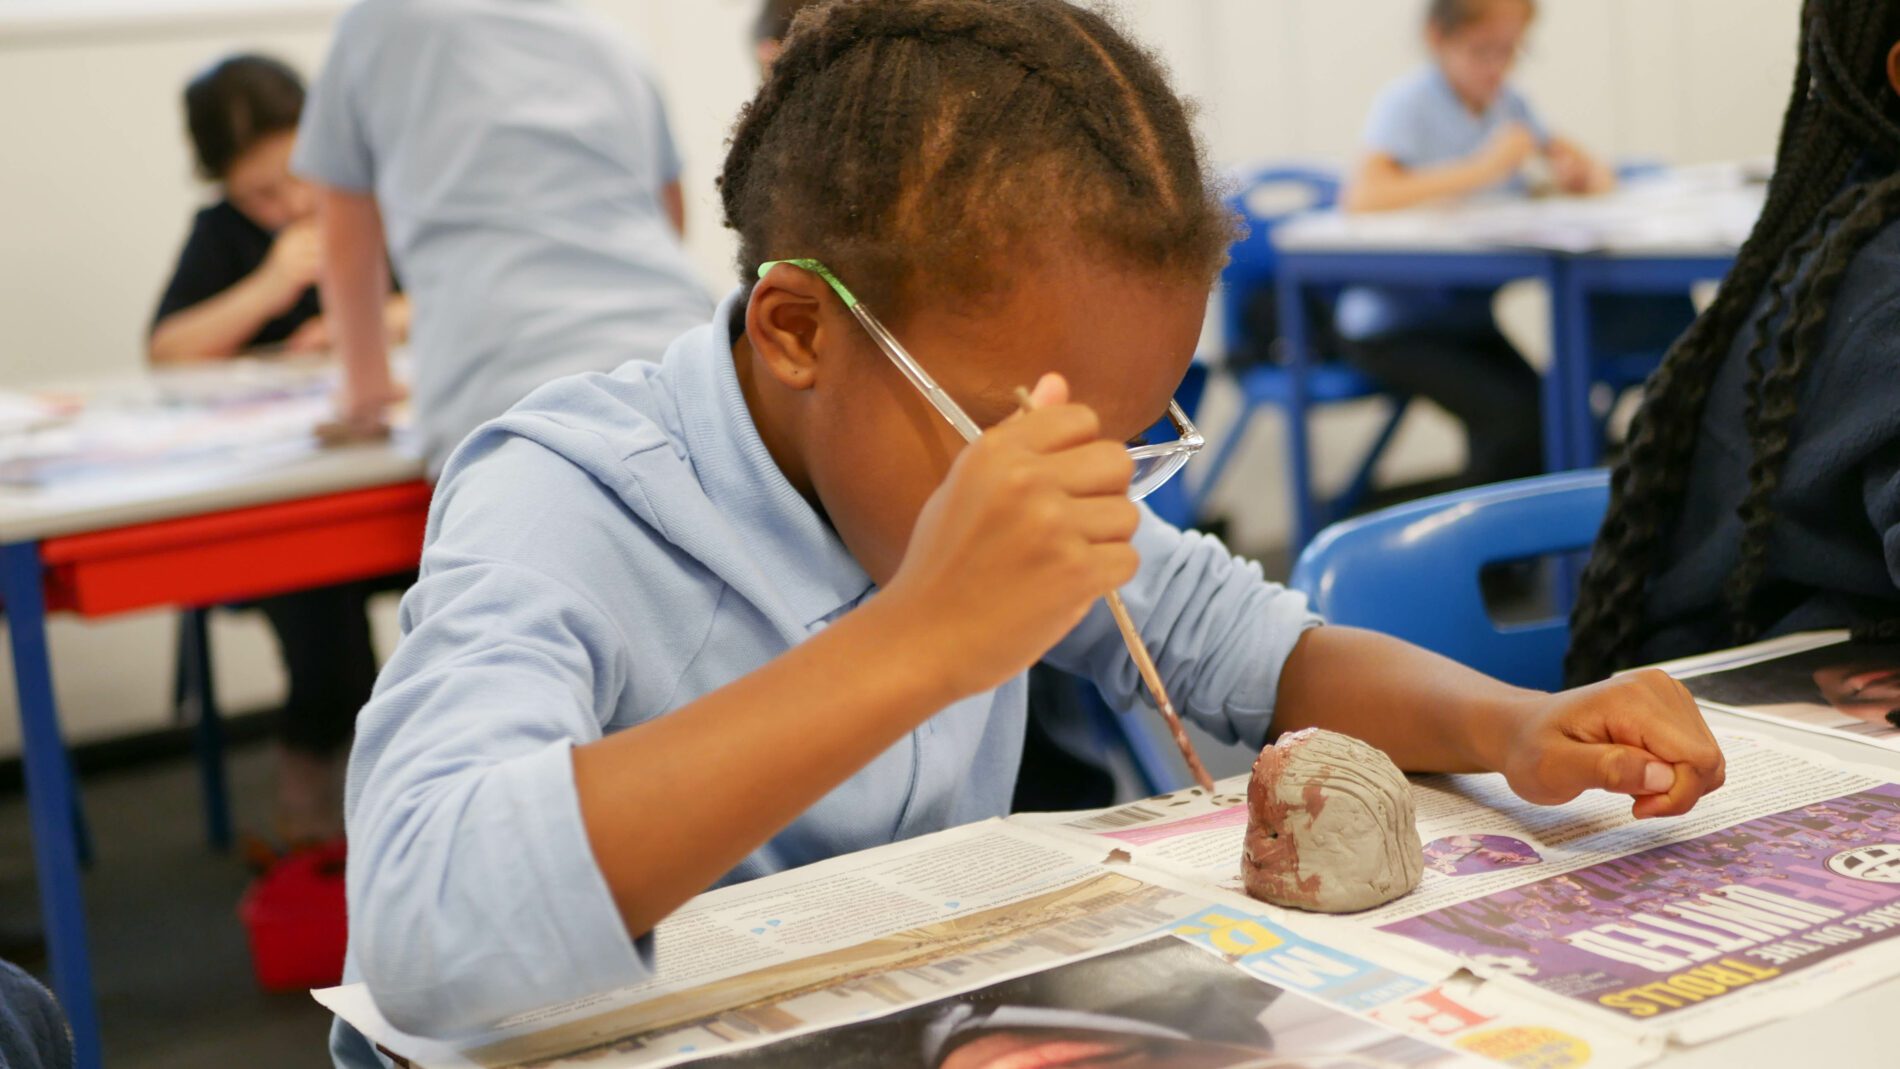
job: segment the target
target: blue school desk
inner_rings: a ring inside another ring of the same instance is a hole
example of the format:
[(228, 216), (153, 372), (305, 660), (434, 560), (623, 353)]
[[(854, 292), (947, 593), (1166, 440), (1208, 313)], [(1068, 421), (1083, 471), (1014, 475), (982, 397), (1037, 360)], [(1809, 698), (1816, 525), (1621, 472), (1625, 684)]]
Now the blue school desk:
[[(1276, 229), (1280, 323), (1287, 359), (1296, 376), (1311, 367), (1313, 334), (1303, 293), (1358, 284), (1495, 287), (1520, 279), (1541, 278), (1551, 294), (1551, 364), (1543, 379), (1544, 468), (1552, 472), (1595, 466), (1603, 451), (1590, 401), (1597, 354), (1588, 310), (1592, 297), (1614, 294), (1686, 294), (1698, 283), (1725, 277), (1739, 243), (1711, 236), (1735, 229), (1721, 214), (1745, 219), (1748, 192), (1731, 190), (1708, 197), (1717, 218), (1675, 233), (1624, 235), (1606, 224), (1604, 241), (1571, 243), (1578, 233), (1551, 227), (1551, 244), (1536, 244), (1531, 214), (1522, 205), (1472, 206), (1449, 212), (1423, 210), (1372, 217), (1313, 216)], [(1295, 523), (1296, 549), (1318, 532)], [(1604, 205), (1614, 212), (1619, 206), (1610, 199)], [(1512, 236), (1511, 226), (1528, 236)]]
[[(1591, 394), (1597, 346), (1592, 338), (1591, 298), (1602, 295), (1685, 295), (1700, 283), (1722, 280), (1734, 263), (1735, 248), (1699, 249), (1614, 250), (1574, 254), (1555, 254), (1557, 283), (1552, 290), (1552, 365), (1545, 392), (1545, 415), (1549, 420), (1553, 402), (1565, 410), (1565, 441), (1554, 457), (1547, 446), (1546, 470), (1555, 471), (1591, 467), (1601, 462), (1603, 441), (1591, 409)], [(1553, 384), (1549, 380), (1561, 376), (1563, 381)]]
[[(1528, 277), (1542, 280), (1551, 292), (1551, 365), (1541, 381), (1545, 470), (1552, 472), (1592, 467), (1601, 461), (1602, 445), (1591, 406), (1596, 351), (1588, 308), (1593, 296), (1612, 294), (1687, 294), (1697, 283), (1724, 278), (1733, 260), (1733, 251), (1722, 250), (1572, 254), (1554, 250), (1465, 248), (1348, 248), (1301, 244), (1281, 248), (1277, 281), (1280, 322), (1289, 367), (1296, 384), (1312, 365), (1312, 327), (1306, 314), (1306, 291), (1364, 284), (1496, 287)], [(1296, 517), (1294, 549), (1305, 545), (1318, 532), (1312, 520)]]
[[(1279, 245), (1276, 280), (1279, 325), (1289, 377), (1292, 410), (1306, 409), (1305, 383), (1314, 365), (1313, 327), (1308, 314), (1308, 292), (1358, 284), (1417, 285), (1423, 280), (1435, 285), (1495, 288), (1524, 278), (1541, 278), (1554, 292), (1559, 285), (1557, 261), (1538, 251), (1327, 247), (1302, 243)], [(1298, 502), (1291, 526), (1292, 548), (1296, 552), (1317, 535), (1322, 524), (1311, 501)], [(1566, 429), (1546, 419), (1545, 432), (1547, 453), (1561, 448), (1568, 438)], [(1547, 378), (1545, 410), (1551, 410), (1553, 383)], [(1311, 447), (1296, 438), (1292, 446), (1297, 453)], [(1294, 456), (1292, 464), (1307, 465), (1306, 456)]]
[[(418, 564), (429, 494), (418, 458), (390, 445), (373, 445), (325, 452), (266, 471), (180, 483), (168, 472), (164, 487), (128, 485), (83, 500), (36, 492), (0, 493), (0, 601), (11, 641), (36, 872), (55, 990), (71, 1022), (79, 1069), (99, 1069), (101, 1053), (75, 836), (77, 798), (55, 700), (45, 622), (48, 612), (70, 612), (89, 618), (160, 607), (196, 608), (404, 571)], [(223, 780), (216, 774), (206, 777), (207, 805), (216, 813), (222, 806)], [(215, 745), (216, 720), (201, 716), (201, 744)]]

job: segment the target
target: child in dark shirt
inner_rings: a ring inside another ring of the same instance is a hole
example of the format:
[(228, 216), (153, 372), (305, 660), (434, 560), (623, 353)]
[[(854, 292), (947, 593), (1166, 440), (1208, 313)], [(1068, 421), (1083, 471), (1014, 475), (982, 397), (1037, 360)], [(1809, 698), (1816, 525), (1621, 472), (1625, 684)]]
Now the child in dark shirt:
[[(218, 184), (222, 198), (199, 211), (155, 314), (147, 354), (155, 365), (219, 358), (262, 346), (307, 351), (328, 348), (315, 285), (321, 252), (312, 214), (315, 202), (308, 185), (290, 173), (288, 163), (304, 101), (305, 87), (295, 71), (280, 61), (260, 55), (237, 55), (223, 59), (190, 81), (184, 93), (186, 118), (198, 170), (203, 177)], [(406, 333), (407, 304), (399, 294), (390, 297), (385, 319), (393, 335)]]
[(1671, 659), (1793, 632), (1844, 627), (1887, 642), (1900, 635), (1900, 402), (1894, 372), (1900, 353), (1900, 77), (1900, 7), (1877, 0), (1810, 0), (1804, 7), (1800, 63), (1763, 212), (1715, 301), (1673, 348), (1649, 382), (1613, 484), (1611, 502), (1573, 613), (1568, 675), (1573, 682), (1597, 679), (1632, 664)]
[[(322, 253), (313, 219), (314, 198), (307, 184), (290, 173), (288, 164), (304, 102), (305, 87), (295, 71), (277, 59), (249, 54), (226, 57), (192, 79), (184, 93), (185, 114), (198, 171), (221, 188), (222, 199), (199, 211), (153, 321), (147, 354), (154, 365), (222, 359), (263, 346), (306, 352), (329, 348), (315, 285)], [(365, 602), (373, 586), (358, 583), (269, 598), (254, 604), (268, 616), (283, 654), (290, 685), (282, 723), (275, 831), (286, 844), (329, 839), (341, 834), (341, 764), (357, 710), (366, 702), (376, 671)], [(406, 333), (407, 303), (398, 293), (387, 302), (385, 321), (394, 338)]]

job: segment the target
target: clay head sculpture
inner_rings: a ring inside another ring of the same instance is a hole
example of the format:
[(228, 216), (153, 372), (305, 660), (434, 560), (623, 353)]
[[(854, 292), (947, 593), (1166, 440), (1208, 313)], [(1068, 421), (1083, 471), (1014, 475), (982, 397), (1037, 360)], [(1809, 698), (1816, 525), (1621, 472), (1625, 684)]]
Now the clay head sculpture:
[(1424, 865), (1411, 793), (1403, 774), (1383, 752), (1357, 739), (1318, 728), (1290, 734), (1263, 750), (1253, 767), (1248, 793), (1249, 814), (1241, 867), (1246, 890), (1252, 897), (1277, 905), (1329, 913), (1354, 912), (1383, 904), (1412, 890), (1419, 883)]

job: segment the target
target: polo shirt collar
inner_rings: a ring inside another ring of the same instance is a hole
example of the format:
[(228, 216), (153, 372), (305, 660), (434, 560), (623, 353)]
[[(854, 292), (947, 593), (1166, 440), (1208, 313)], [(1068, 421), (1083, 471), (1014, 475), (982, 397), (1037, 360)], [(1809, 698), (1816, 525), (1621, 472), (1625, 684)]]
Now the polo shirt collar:
[(744, 533), (746, 545), (761, 574), (808, 627), (861, 599), (874, 584), (824, 517), (786, 479), (762, 441), (742, 393), (734, 366), (733, 345), (749, 290), (741, 288), (728, 295), (717, 308), (710, 330), (694, 332), (701, 344), (676, 347), (668, 356), (676, 380), (679, 423), (697, 479), (716, 508)]

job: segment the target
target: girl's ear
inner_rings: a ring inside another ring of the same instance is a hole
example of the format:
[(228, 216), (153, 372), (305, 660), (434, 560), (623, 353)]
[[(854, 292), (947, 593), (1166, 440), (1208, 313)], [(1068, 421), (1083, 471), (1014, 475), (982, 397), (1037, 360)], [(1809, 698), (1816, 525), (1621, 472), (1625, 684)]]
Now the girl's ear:
[(1900, 42), (1896, 42), (1888, 52), (1886, 67), (1889, 83), (1896, 93), (1900, 93)]
[(753, 286), (746, 313), (746, 333), (751, 345), (773, 378), (788, 389), (804, 390), (812, 388), (818, 374), (819, 354), (827, 330), (824, 312), (828, 291), (826, 283), (816, 274), (784, 263), (775, 267)]

